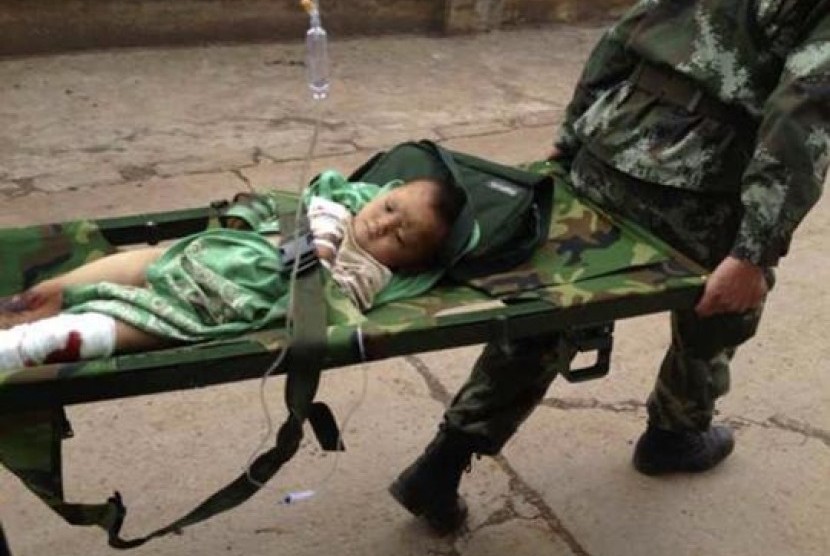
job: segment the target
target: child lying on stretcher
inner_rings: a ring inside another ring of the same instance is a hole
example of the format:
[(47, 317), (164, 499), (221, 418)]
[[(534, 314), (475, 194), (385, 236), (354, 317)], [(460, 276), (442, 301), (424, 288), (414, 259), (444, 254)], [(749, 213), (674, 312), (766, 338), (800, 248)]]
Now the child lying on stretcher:
[[(140, 351), (179, 343), (203, 341), (259, 329), (284, 318), (289, 302), (289, 275), (273, 240), (259, 232), (276, 229), (276, 201), (266, 194), (229, 209), (227, 228), (208, 230), (179, 240), (168, 248), (152, 247), (118, 253), (92, 262), (56, 278), (39, 283), (22, 294), (6, 299), (0, 314), (0, 369), (110, 356), (114, 352)], [(362, 312), (378, 304), (422, 294), (438, 281), (445, 266), (442, 250), (463, 203), (463, 196), (453, 187), (428, 179), (392, 182), (383, 186), (365, 183), (350, 183), (338, 172), (324, 172), (304, 193), (315, 252), (337, 286)]]

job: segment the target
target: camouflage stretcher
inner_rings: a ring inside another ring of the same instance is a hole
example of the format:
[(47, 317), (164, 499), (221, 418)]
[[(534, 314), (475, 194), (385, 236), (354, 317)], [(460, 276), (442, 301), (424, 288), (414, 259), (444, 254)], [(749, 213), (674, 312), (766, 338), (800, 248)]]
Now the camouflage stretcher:
[[(310, 346), (323, 355), (319, 365), (325, 369), (412, 353), (493, 341), (501, 341), (565, 330), (578, 349), (598, 352), (596, 365), (564, 373), (570, 381), (602, 376), (608, 369), (612, 324), (617, 319), (692, 306), (701, 292), (705, 270), (638, 226), (612, 216), (574, 196), (568, 186), (558, 178), (549, 240), (528, 263), (505, 273), (485, 277), (467, 285), (442, 284), (424, 296), (382, 306), (363, 316), (328, 283), (324, 283), (328, 320), (322, 345)], [(62, 409), (64, 405), (183, 389), (261, 377), (289, 341), (286, 331), (280, 328), (194, 345), (78, 363), (50, 365), (14, 371), (0, 371), (0, 460), (70, 524), (97, 524), (110, 530), (124, 517), (117, 499), (98, 505), (76, 505), (63, 502), (59, 442), (67, 427)], [(213, 203), (207, 208), (0, 230), (0, 297), (18, 292), (42, 279), (60, 273), (128, 245), (155, 243), (215, 226), (226, 203)], [(281, 196), (287, 211), (293, 210), (297, 198), (287, 193)], [(548, 163), (530, 164), (530, 170), (545, 172), (554, 170)]]

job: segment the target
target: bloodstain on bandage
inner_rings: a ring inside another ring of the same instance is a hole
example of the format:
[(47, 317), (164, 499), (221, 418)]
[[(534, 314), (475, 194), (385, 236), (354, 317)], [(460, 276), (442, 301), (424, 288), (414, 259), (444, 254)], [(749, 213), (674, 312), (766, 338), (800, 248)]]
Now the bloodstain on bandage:
[(83, 343), (81, 333), (77, 331), (71, 331), (68, 335), (64, 348), (53, 351), (48, 355), (44, 361), (45, 364), (53, 363), (77, 361), (81, 359), (81, 347)]

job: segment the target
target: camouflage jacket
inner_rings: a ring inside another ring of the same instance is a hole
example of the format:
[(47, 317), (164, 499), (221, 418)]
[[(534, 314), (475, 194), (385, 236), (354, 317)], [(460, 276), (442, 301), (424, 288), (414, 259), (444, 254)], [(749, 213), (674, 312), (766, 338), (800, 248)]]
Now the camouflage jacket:
[[(760, 265), (773, 266), (786, 252), (793, 232), (820, 195), (830, 156), (830, 0), (642, 0), (602, 37), (587, 62), (566, 113), (557, 145), (567, 158), (583, 147), (616, 169), (646, 182), (740, 200), (744, 214), (731, 254)], [(666, 101), (658, 94), (644, 95), (636, 85), (636, 71), (642, 63), (673, 75), (681, 74), (709, 99), (720, 103), (726, 113), (744, 114), (731, 121), (718, 120)]]

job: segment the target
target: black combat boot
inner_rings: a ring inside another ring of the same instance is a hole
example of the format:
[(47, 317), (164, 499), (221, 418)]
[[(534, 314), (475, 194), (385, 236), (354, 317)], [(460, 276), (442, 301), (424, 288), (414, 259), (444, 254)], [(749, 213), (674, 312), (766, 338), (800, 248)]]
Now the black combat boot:
[(705, 431), (690, 430), (678, 432), (665, 430), (649, 425), (636, 444), (633, 459), (633, 465), (638, 471), (647, 475), (655, 475), (679, 472), (695, 473), (708, 470), (720, 463), (731, 453), (734, 447), (734, 437), (731, 429), (724, 426), (712, 426)]
[(418, 459), (400, 474), (396, 480), (389, 486), (389, 492), (399, 503), (415, 516), (423, 516), (431, 528), (437, 533), (443, 535), (455, 531), (463, 524), (468, 512), (466, 503), (457, 493), (462, 473), (469, 467), (473, 453), (472, 444), (466, 436), (461, 433), (449, 431), (442, 428)]

